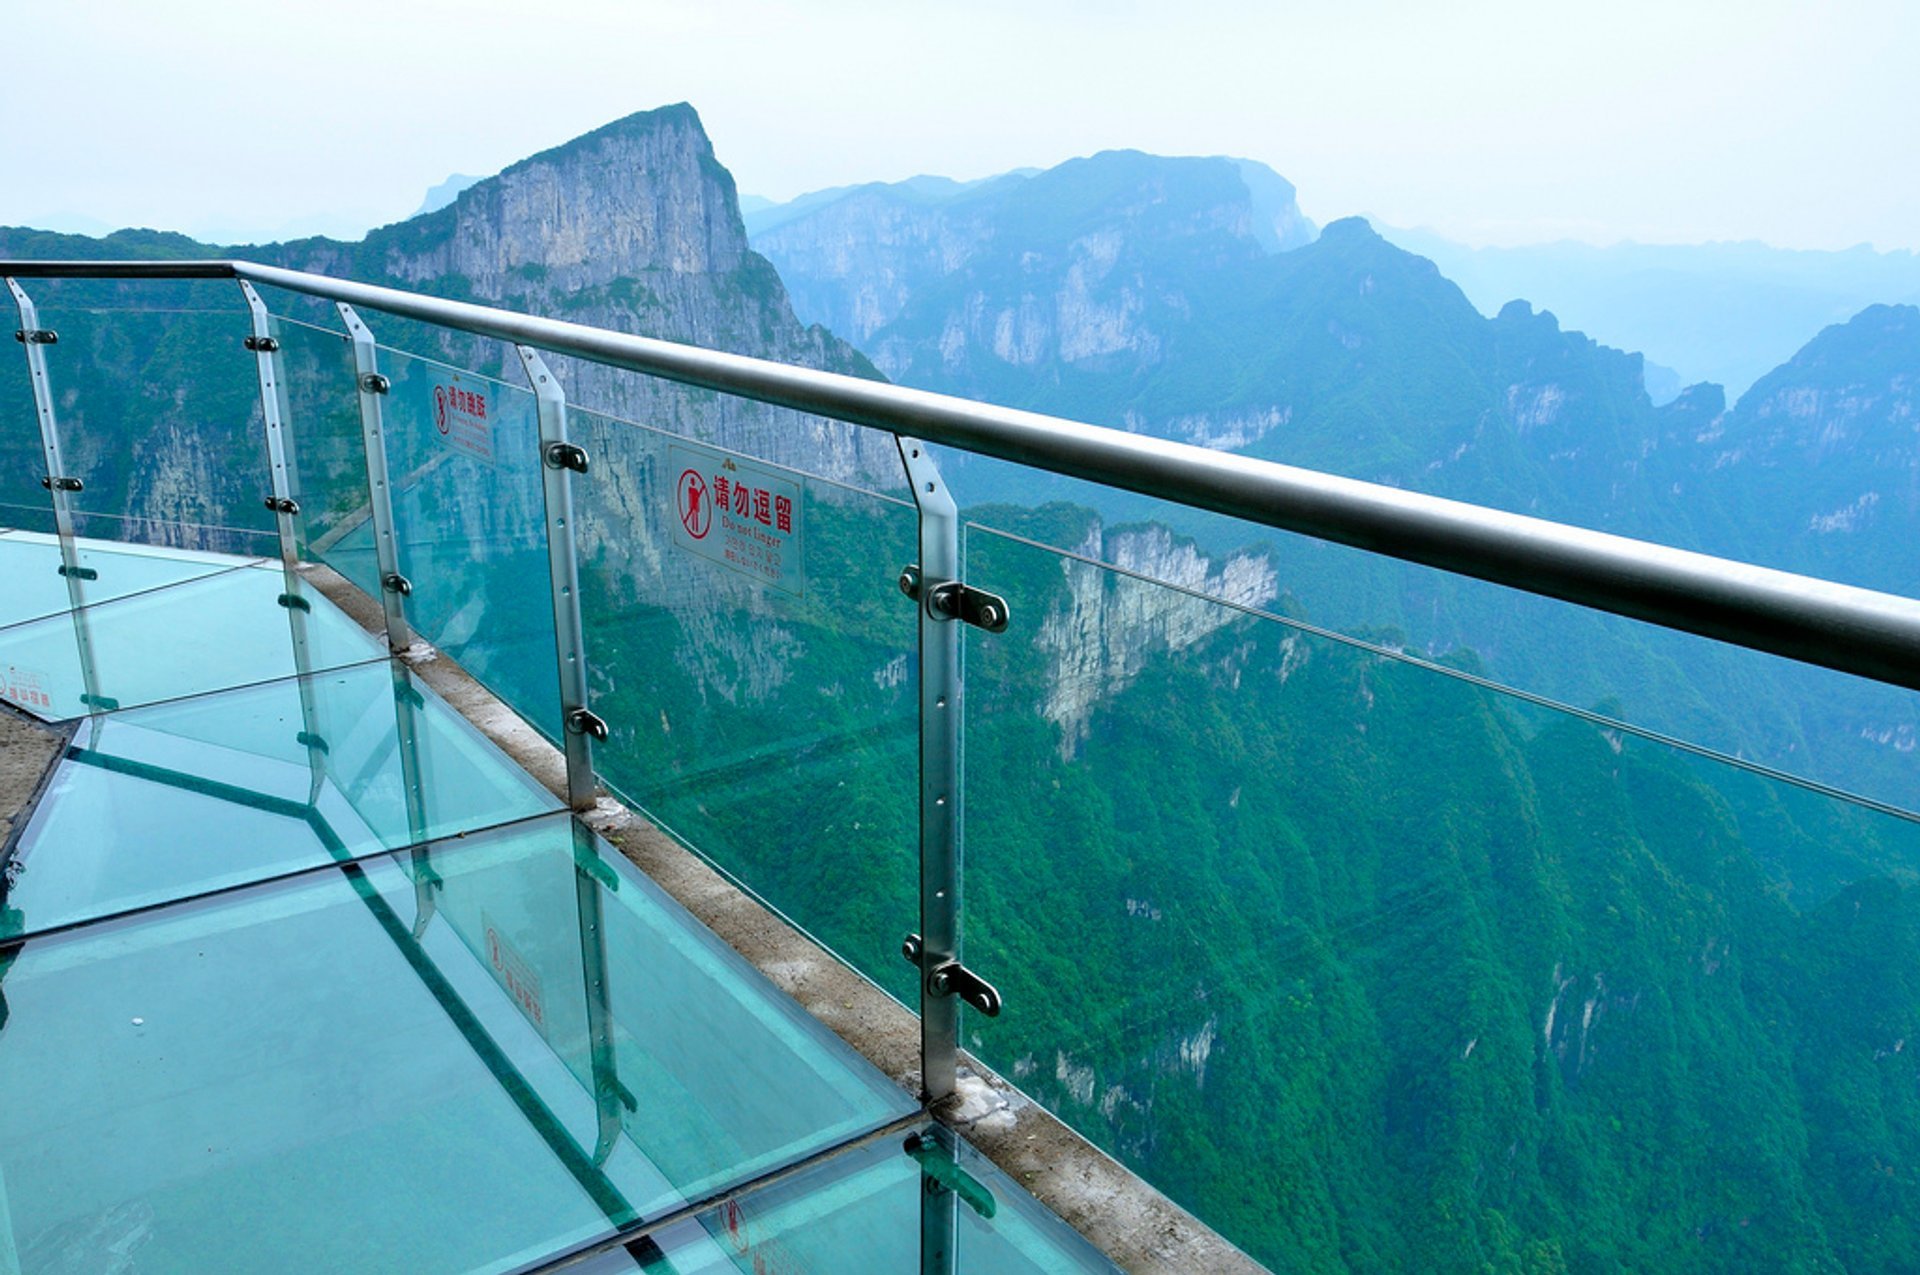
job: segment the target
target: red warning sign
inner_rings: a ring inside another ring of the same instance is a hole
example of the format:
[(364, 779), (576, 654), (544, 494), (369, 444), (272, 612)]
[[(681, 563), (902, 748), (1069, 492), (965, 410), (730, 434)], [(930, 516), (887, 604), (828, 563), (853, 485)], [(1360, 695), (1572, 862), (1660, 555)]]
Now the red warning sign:
[(444, 446), (490, 464), (495, 461), (494, 416), (491, 387), (482, 382), (464, 381), (456, 374), (444, 380), (436, 378), (431, 389), (433, 425)]
[(714, 449), (677, 444), (670, 448), (668, 472), (675, 474), (673, 540), (679, 547), (798, 597), (804, 593), (802, 502), (800, 484), (790, 472)]

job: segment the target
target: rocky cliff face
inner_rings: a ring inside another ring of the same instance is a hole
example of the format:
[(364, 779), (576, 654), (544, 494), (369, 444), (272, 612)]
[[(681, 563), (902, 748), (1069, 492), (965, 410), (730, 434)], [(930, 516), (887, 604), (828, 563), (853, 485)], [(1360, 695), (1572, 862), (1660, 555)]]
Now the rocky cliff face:
[[(1151, 264), (1164, 257), (1184, 261), (1255, 257), (1310, 242), (1315, 230), (1297, 208), (1290, 183), (1259, 164), (1223, 159), (1171, 159), (1130, 152), (1107, 152), (1031, 176), (1013, 175), (972, 186), (930, 190), (922, 183), (860, 187), (774, 226), (755, 239), (793, 289), (798, 310), (867, 349), (890, 376), (916, 369), (930, 338), (942, 371), (957, 377), (978, 353), (1016, 367), (1150, 365), (1162, 354), (1161, 326), (1184, 313), (1190, 299), (1160, 289)], [(939, 297), (939, 313), (928, 310), (927, 295)]]
[[(683, 104), (628, 117), (517, 163), (461, 192), (450, 206), (374, 232), (358, 246), (315, 241), (283, 246), (274, 255), (300, 268), (371, 279), (620, 331), (860, 375), (874, 375), (866, 359), (824, 329), (800, 323), (772, 266), (748, 246), (731, 175), (718, 163), (695, 111)], [(710, 441), (832, 477), (897, 488), (899, 463), (890, 439), (866, 431), (569, 359), (555, 363), (574, 405)], [(417, 334), (438, 343), (437, 354), (472, 367), (499, 361), (497, 346), (434, 334)]]

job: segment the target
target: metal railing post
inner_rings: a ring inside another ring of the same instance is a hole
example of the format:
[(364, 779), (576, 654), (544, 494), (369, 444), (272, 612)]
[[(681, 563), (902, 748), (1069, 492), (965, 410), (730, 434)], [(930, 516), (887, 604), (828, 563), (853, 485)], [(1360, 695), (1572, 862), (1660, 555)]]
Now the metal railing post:
[(586, 474), (589, 462), (585, 452), (568, 441), (566, 400), (563, 390), (537, 350), (521, 344), (516, 348), (537, 398), (540, 462), (546, 518), (545, 541), (547, 546), (569, 803), (577, 812), (592, 809), (596, 795), (592, 753), (593, 740), (606, 738), (606, 726), (590, 709), (583, 620), (580, 598), (572, 487), (574, 473)]
[(391, 651), (397, 656), (412, 644), (412, 635), (405, 618), (404, 600), (412, 587), (399, 570), (398, 548), (389, 479), (381, 401), (389, 387), (388, 379), (378, 371), (376, 343), (372, 334), (350, 306), (343, 302), (336, 305), (351, 338), (356, 376), (356, 388), (363, 430), (364, 451), (382, 607)]
[(957, 966), (961, 958), (960, 733), (962, 683), (959, 625), (934, 605), (942, 586), (960, 580), (957, 507), (925, 446), (902, 436), (897, 441), (918, 509), (919, 563), (914, 595), (918, 604), (920, 764), (920, 928), (917, 940), (909, 938), (907, 954), (921, 970), (922, 1098), (933, 1104), (951, 1096), (956, 1084), (960, 1002), (937, 972)]
[(57, 333), (40, 327), (36, 306), (16, 280), (10, 277), (5, 280), (16, 306), (21, 324), (15, 335), (24, 348), (46, 467), (41, 482), (50, 495), (61, 559), (59, 570), (66, 583), (83, 686), (82, 702), (90, 709), (108, 709), (118, 705), (101, 695), (86, 605), (84, 582), (94, 575), (79, 559), (71, 495), (83, 488), (80, 480), (65, 471), (44, 348), (57, 342)]
[(388, 466), (382, 402), (391, 384), (378, 370), (375, 337), (348, 303), (336, 303), (352, 343), (372, 523), (383, 613), (392, 658), (390, 665), (397, 735), (412, 853), (416, 899), (415, 937), (422, 935), (436, 909), (432, 891), (439, 881), (425, 844), (428, 831), (416, 712), (425, 702), (400, 657), (413, 644), (413, 634), (406, 621), (404, 602), (412, 586), (399, 569), (398, 538)]
[(255, 357), (272, 491), (264, 499), (265, 506), (275, 514), (285, 587), (279, 602), (287, 611), (302, 719), (299, 741), (307, 749), (310, 773), (310, 804), (317, 802), (325, 779), (328, 743), (310, 676), (313, 671), (307, 621), (309, 606), (298, 571), (299, 554), (296, 518), (300, 511), (290, 437), (283, 402), (284, 371), (269, 313), (252, 285), (243, 280), (238, 282), (249, 310), (251, 331), (244, 345)]

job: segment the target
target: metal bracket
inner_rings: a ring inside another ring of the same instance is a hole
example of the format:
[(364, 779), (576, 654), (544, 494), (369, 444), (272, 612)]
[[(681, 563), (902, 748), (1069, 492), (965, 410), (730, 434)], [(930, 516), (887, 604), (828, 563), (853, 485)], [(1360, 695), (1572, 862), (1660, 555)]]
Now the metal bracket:
[(300, 595), (291, 593), (283, 593), (277, 596), (277, 603), (286, 609), (304, 612), (311, 612), (311, 605), (309, 601)]
[[(924, 972), (927, 992), (934, 996), (956, 995), (964, 1002), (987, 1017), (997, 1017), (1004, 1006), (1000, 994), (992, 985), (957, 961), (948, 960)], [(920, 934), (909, 934), (902, 944), (902, 956), (918, 968), (923, 962), (923, 944)]]
[[(1002, 597), (959, 582), (950, 582), (936, 587), (928, 603), (930, 613), (941, 618), (958, 620), (991, 633), (1004, 633), (1010, 623), (1010, 608)], [(922, 589), (922, 577), (918, 565), (910, 565), (902, 570), (898, 578), (898, 584), (904, 595), (919, 601)]]
[(547, 445), (544, 450), (544, 458), (546, 465), (552, 468), (570, 470), (585, 475), (589, 469), (589, 457), (584, 449), (575, 444), (563, 442), (554, 442)]
[(87, 567), (70, 567), (63, 564), (56, 569), (59, 575), (84, 581), (93, 581), (99, 579), (97, 570)]
[(296, 735), (296, 742), (308, 748), (324, 754), (330, 753), (330, 749), (325, 739), (317, 734), (303, 730)]
[(57, 344), (59, 339), (57, 331), (49, 329), (16, 329), (14, 337), (17, 342), (29, 345), (48, 345)]
[(359, 387), (366, 392), (383, 395), (389, 393), (391, 386), (390, 380), (386, 375), (376, 372), (370, 372), (359, 377)]
[(278, 339), (271, 336), (258, 336), (250, 335), (245, 338), (243, 343), (246, 350), (257, 353), (275, 353), (281, 348)]
[(112, 697), (88, 693), (83, 693), (79, 698), (83, 705), (103, 711), (112, 711), (120, 708), (120, 701)]
[(291, 498), (268, 496), (263, 502), (265, 508), (278, 514), (297, 515), (300, 511), (300, 506), (297, 500)]
[(41, 483), (42, 487), (51, 491), (72, 492), (79, 492), (85, 489), (82, 480), (76, 478), (55, 476), (42, 476)]
[(605, 742), (609, 736), (609, 727), (604, 720), (586, 708), (576, 708), (567, 715), (566, 726), (570, 732), (587, 736), (599, 742)]
[(404, 576), (394, 571), (384, 576), (381, 581), (383, 589), (403, 597), (411, 596), (412, 588), (411, 582)]

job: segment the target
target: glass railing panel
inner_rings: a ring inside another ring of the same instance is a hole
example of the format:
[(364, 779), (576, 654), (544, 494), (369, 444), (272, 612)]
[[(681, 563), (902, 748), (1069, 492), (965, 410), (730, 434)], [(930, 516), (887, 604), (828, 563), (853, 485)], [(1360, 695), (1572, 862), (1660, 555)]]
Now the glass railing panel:
[(954, 1220), (953, 1271), (958, 1275), (1020, 1275), (1026, 1273), (1110, 1272), (1118, 1269), (1002, 1172), (966, 1145), (930, 1126), (857, 1147), (770, 1186), (751, 1192), (653, 1236), (661, 1253), (642, 1269), (666, 1275), (734, 1275), (741, 1271), (793, 1272), (858, 1270), (876, 1275), (918, 1275), (922, 1272), (920, 1239), (931, 1179), (947, 1192)]
[(81, 723), (10, 857), (1, 937), (31, 933), (263, 879), (319, 864), (483, 829), (555, 809), (559, 803), (403, 667), (382, 661), (90, 718)]
[[(96, 541), (80, 541), (75, 547), (83, 574), (79, 594), (83, 606), (102, 602), (241, 567), (257, 561), (227, 555)], [(69, 586), (57, 537), (49, 533), (0, 530), (0, 578), (7, 586), (0, 594), (0, 628), (71, 610), (76, 592)]]
[[(1507, 686), (1581, 708), (1601, 706), (1622, 721), (1870, 798), (1911, 807), (1916, 804), (1911, 751), (1920, 734), (1920, 694), (1306, 536), (991, 460), (938, 449), (950, 485), (976, 522), (1013, 531), (1114, 564), (1167, 578), (1224, 601), (1280, 607), (1327, 629), (1428, 654), (1471, 648), (1488, 676)], [(1756, 556), (1736, 545), (1695, 543), (1683, 527), (1594, 520), (1592, 526), (1743, 559)], [(1920, 587), (1920, 574), (1902, 579), (1883, 573), (1853, 582), (1909, 595)], [(1778, 559), (1762, 564), (1804, 570), (1807, 563)], [(1516, 506), (1517, 511), (1552, 518), (1553, 509)]]
[[(99, 1269), (117, 1246), (138, 1245), (143, 1268), (210, 1270), (504, 1270), (683, 1204), (689, 1186), (625, 1133), (596, 1159), (595, 1099), (530, 1016), (528, 1006), (588, 995), (579, 977), (581, 873), (597, 893), (614, 950), (606, 981), (657, 989), (685, 981), (708, 1012), (679, 1020), (651, 1011), (617, 1021), (614, 1047), (659, 1062), (658, 1084), (629, 1094), (657, 1128), (707, 1129), (714, 1159), (729, 1150), (798, 1159), (827, 1149), (836, 1130), (876, 1128), (913, 1110), (907, 1098), (612, 856), (578, 855), (570, 819), (560, 816), (432, 847), (430, 904), (424, 908), (406, 854), (369, 859), (4, 948), (7, 1022), (0, 1040), (0, 1171), (6, 1183), (1, 1231), (26, 1269)], [(750, 1095), (764, 1083), (815, 1123), (808, 1136), (781, 1146), (730, 1108), (734, 1084)], [(704, 952), (701, 962), (633, 965), (623, 944), (645, 930), (670, 947)], [(465, 934), (453, 914), (470, 893), (500, 907), (489, 933)], [(706, 1074), (672, 1075), (677, 1041), (734, 1033), (706, 1045)], [(528, 934), (570, 936), (574, 966), (544, 968)], [(727, 1044), (743, 1044), (748, 1068), (737, 1072)]]
[[(381, 403), (400, 572), (413, 586), (404, 603), (409, 624), (420, 636), (446, 653), (552, 740), (562, 734), (536, 400), (529, 390), (382, 347), (378, 363), (391, 384)], [(372, 526), (364, 523), (339, 543), (338, 551), (372, 555)]]
[(40, 321), (60, 334), (58, 344), (45, 347), (64, 466), (84, 487), (70, 495), (72, 510), (87, 517), (76, 533), (95, 538), (249, 554), (271, 551), (274, 520), (262, 502), (271, 493), (254, 356), (242, 348), (249, 322), (236, 292), (232, 309), (123, 309), (42, 303)]
[(595, 752), (596, 768), (615, 790), (880, 984), (907, 996), (914, 983), (898, 947), (917, 922), (917, 637), (914, 605), (897, 590), (899, 571), (917, 558), (915, 510), (905, 503), (591, 413), (571, 413), (573, 438), (592, 455), (592, 473), (574, 486), (594, 711), (608, 722), (612, 738)]
[(45, 718), (63, 718), (146, 704), (365, 662), (385, 655), (385, 649), (304, 579), (291, 586), (277, 564), (234, 569), (0, 630), (0, 697)]
[(965, 759), (967, 962), (1003, 992), (1002, 1017), (965, 1016), (963, 1043), (1065, 1119), (1275, 1270), (1664, 1268), (1684, 1250), (1704, 1269), (1885, 1269), (1886, 1237), (1920, 1224), (1920, 1206), (1881, 1191), (1882, 1170), (1920, 1143), (1906, 972), (1920, 963), (1920, 828), (1906, 818), (1513, 696), (1474, 678), (1470, 651), (1424, 663), (978, 527), (967, 528), (967, 579), (1009, 598), (1015, 627), (1002, 637), (968, 631)]
[[(54, 524), (48, 494), (38, 483), (46, 468), (40, 432), (25, 357), (18, 345), (0, 346), (0, 527), (51, 532)], [(0, 332), (9, 333), (18, 325), (18, 314), (9, 295), (0, 295)]]
[(372, 597), (380, 597), (379, 573), (371, 535), (367, 471), (352, 345), (345, 334), (276, 315), (271, 324), (278, 342), (289, 467), (300, 512), (296, 520), (300, 560), (328, 565)]

